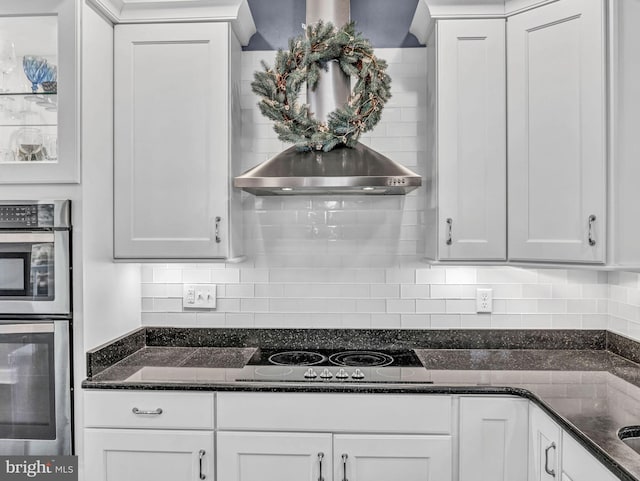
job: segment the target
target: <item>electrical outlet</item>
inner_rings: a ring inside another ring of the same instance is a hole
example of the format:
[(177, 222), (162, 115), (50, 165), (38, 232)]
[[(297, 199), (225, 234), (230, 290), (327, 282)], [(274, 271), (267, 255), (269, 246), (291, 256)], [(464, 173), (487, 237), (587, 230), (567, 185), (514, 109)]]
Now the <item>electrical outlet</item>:
[(492, 311), (493, 298), (492, 297), (492, 289), (488, 288), (478, 288), (476, 291), (476, 313), (491, 313)]
[(184, 284), (183, 289), (183, 308), (188, 309), (216, 309), (216, 284)]

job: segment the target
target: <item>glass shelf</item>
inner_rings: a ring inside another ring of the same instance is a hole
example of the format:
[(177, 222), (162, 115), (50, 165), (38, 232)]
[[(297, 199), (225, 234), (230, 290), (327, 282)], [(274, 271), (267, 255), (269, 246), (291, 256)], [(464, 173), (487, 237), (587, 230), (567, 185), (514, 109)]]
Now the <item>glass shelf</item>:
[(5, 97), (22, 96), (31, 97), (46, 96), (57, 97), (57, 92), (35, 92), (37, 93), (29, 92), (0, 92), (0, 97)]

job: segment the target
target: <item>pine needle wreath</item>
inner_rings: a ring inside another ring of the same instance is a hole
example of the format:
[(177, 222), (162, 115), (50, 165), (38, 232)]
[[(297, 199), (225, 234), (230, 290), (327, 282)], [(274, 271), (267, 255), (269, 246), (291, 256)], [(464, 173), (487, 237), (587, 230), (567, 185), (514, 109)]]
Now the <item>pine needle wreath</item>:
[[(262, 62), (263, 71), (255, 72), (252, 84), (253, 92), (262, 97), (259, 107), (263, 115), (275, 122), (274, 129), (282, 141), (295, 144), (300, 151), (321, 150), (327, 152), (340, 145), (354, 147), (362, 133), (369, 131), (379, 122), (384, 105), (390, 97), (390, 77), (386, 74), (387, 62), (376, 57), (368, 40), (355, 31), (355, 24), (351, 22), (339, 29), (329, 22), (320, 21), (307, 27), (305, 34), (289, 40), (289, 51), (278, 50), (273, 68)], [(298, 97), (302, 86), (306, 83), (308, 89), (315, 89), (322, 71), (330, 61), (337, 61), (343, 72), (350, 77), (356, 77), (357, 81), (346, 104), (329, 114), (327, 123), (321, 122), (314, 117), (308, 104), (300, 103)]]

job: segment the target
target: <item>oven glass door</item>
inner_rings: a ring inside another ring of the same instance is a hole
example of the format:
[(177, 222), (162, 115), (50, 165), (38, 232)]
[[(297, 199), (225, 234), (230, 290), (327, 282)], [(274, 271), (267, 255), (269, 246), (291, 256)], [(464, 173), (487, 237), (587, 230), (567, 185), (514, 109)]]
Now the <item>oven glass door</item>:
[(54, 352), (55, 348), (53, 323), (36, 323), (0, 324), (0, 439), (9, 439), (51, 440), (56, 438), (56, 370)]
[(51, 232), (34, 232), (30, 233), (6, 233), (0, 234), (0, 300), (50, 301), (55, 298), (55, 246), (54, 242), (55, 234)]

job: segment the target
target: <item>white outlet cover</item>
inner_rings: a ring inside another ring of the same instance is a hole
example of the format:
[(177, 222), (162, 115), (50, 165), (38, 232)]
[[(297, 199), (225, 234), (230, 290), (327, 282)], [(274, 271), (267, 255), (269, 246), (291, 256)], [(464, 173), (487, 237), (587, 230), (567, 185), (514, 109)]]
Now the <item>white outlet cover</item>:
[(491, 313), (492, 311), (493, 303), (492, 288), (478, 288), (476, 291), (476, 313)]
[(216, 284), (183, 284), (183, 309), (216, 309)]

